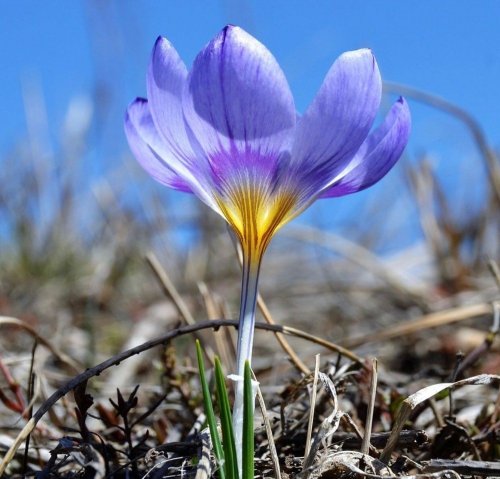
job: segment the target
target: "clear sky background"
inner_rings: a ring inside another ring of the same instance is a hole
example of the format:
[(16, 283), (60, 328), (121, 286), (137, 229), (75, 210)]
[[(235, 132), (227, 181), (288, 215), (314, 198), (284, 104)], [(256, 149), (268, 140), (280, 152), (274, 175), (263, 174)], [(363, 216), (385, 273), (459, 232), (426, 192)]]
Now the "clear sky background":
[[(35, 89), (42, 92), (51, 136), (56, 138), (61, 129), (70, 101), (76, 97), (97, 99), (94, 115), (101, 115), (99, 131), (93, 132), (93, 142), (88, 153), (88, 175), (93, 176), (105, 173), (124, 159), (127, 148), (122, 126), (123, 113), (126, 106), (135, 96), (145, 95), (145, 73), (151, 49), (157, 36), (164, 35), (172, 42), (189, 66), (201, 47), (227, 23), (240, 25), (265, 44), (275, 55), (287, 76), (296, 100), (297, 109), (302, 112), (314, 96), (332, 62), (343, 51), (366, 47), (374, 50), (384, 79), (412, 86), (443, 97), (467, 110), (482, 124), (489, 142), (494, 146), (500, 146), (500, 2), (496, 0), (469, 1), (465, 0), (363, 0), (328, 1), (260, 0), (255, 1), (87, 0), (5, 0), (0, 17), (0, 83), (2, 94), (0, 141), (0, 153), (8, 152), (26, 133), (25, 92)], [(445, 183), (463, 190), (472, 189), (482, 174), (482, 165), (466, 130), (455, 120), (409, 100), (413, 114), (414, 129), (407, 155), (409, 162), (425, 152), (431, 154)]]

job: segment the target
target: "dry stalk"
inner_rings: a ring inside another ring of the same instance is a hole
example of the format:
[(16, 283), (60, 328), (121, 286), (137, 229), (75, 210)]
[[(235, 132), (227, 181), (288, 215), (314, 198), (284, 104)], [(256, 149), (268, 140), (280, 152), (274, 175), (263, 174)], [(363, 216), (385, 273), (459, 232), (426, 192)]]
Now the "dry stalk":
[(343, 346), (350, 348), (355, 348), (370, 342), (378, 342), (411, 334), (424, 330), (437, 327), (456, 322), (490, 314), (492, 310), (491, 304), (487, 303), (481, 303), (475, 305), (453, 308), (435, 313), (428, 314), (413, 320), (405, 321), (378, 332), (352, 338), (348, 338), (342, 341)]
[[(277, 333), (275, 336), (282, 348), (285, 352), (289, 356), (291, 361), (296, 367), (300, 371), (305, 375), (310, 374), (310, 370), (302, 361), (285, 338), (281, 334)], [(272, 325), (276, 324), (269, 310), (260, 293), (258, 293), (257, 300), (257, 304), (263, 316), (267, 323)]]
[(312, 388), (310, 398), (311, 407), (310, 407), (308, 424), (306, 442), (304, 457), (305, 459), (309, 454), (310, 450), (312, 433), (316, 401), (317, 393), (317, 386), (319, 374), (320, 359), (320, 355), (318, 353), (315, 357), (315, 366), (313, 380)]
[(268, 439), (269, 450), (271, 458), (275, 472), (276, 479), (281, 479), (281, 473), (278, 454), (276, 448), (275, 444), (272, 430), (270, 422), (268, 417), (267, 410), (265, 403), (259, 384), (255, 375), (252, 370), (253, 379), (257, 385), (256, 389), (257, 393), (257, 398), (263, 419), (267, 437)]
[(377, 381), (378, 377), (377, 368), (377, 360), (374, 358), (372, 362), (371, 378), (370, 385), (370, 394), (369, 401), (367, 409), (367, 415), (364, 434), (361, 449), (361, 454), (369, 454), (371, 433), (372, 431), (373, 416), (376, 396), (377, 388)]

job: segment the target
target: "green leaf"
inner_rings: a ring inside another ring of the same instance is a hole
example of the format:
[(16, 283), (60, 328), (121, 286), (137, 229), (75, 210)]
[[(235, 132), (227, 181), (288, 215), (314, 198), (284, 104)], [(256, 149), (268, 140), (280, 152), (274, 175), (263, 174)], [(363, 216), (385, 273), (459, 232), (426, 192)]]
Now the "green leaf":
[(243, 394), (244, 398), (243, 403), (243, 438), (242, 471), (243, 479), (254, 479), (254, 432), (253, 427), (254, 405), (254, 398), (252, 384), (252, 375), (250, 366), (248, 360), (245, 362), (244, 377), (244, 390)]
[(211, 436), (215, 456), (219, 467), (218, 470), (219, 479), (225, 479), (224, 456), (220, 438), (217, 429), (217, 422), (214, 413), (211, 397), (206, 378), (205, 370), (201, 347), (199, 341), (196, 339), (196, 348), (199, 374), (202, 388), (204, 407)]
[(224, 376), (219, 358), (215, 357), (216, 396), (220, 411), (221, 426), (223, 439), (223, 445), (225, 460), (225, 472), (228, 479), (238, 479), (238, 468), (232, 421), (232, 417), (227, 390)]

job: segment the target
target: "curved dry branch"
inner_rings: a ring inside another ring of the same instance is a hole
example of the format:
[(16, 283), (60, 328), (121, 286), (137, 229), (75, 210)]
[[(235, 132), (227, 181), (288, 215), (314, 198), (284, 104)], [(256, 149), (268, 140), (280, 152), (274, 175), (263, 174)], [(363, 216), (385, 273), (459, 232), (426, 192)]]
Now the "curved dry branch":
[[(7, 466), (21, 445), (31, 433), (39, 421), (55, 403), (73, 389), (95, 376), (99, 375), (107, 369), (135, 355), (167, 342), (174, 338), (182, 335), (191, 334), (204, 329), (216, 329), (229, 326), (237, 327), (239, 321), (231, 320), (219, 320), (205, 321), (177, 328), (157, 338), (120, 353), (72, 378), (52, 394), (39, 408), (21, 431), (0, 464), (0, 477), (4, 473)], [(348, 350), (325, 340), (297, 329), (284, 326), (261, 323), (256, 323), (256, 328), (284, 334), (292, 335), (321, 345), (344, 356), (365, 367), (362, 358)]]

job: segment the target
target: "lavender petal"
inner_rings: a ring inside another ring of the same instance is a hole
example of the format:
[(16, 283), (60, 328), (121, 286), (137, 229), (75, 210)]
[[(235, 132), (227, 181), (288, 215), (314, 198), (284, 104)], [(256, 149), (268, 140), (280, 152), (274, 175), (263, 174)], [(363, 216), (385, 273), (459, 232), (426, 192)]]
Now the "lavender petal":
[(399, 159), (408, 141), (411, 127), (410, 111), (405, 100), (401, 97), (391, 108), (384, 121), (374, 132), (369, 135), (345, 170), (340, 174), (337, 180), (320, 195), (324, 198), (342, 196), (368, 188), (383, 178)]
[(196, 58), (184, 91), (183, 106), (186, 121), (199, 147), (208, 159), (215, 176), (224, 176), (262, 168), (268, 173), (272, 171), (280, 154), (289, 142), (295, 123), (295, 109), (292, 95), (284, 75), (271, 53), (258, 41), (238, 27), (228, 26), (207, 45)]
[(159, 37), (154, 46), (147, 75), (147, 87), (150, 109), (155, 125), (172, 152), (180, 162), (184, 164), (187, 170), (191, 170), (201, 167), (192, 164), (198, 159), (191, 146), (184, 119), (181, 100), (187, 77), (187, 69), (173, 46), (164, 37)]
[(156, 180), (169, 187), (186, 192), (193, 192), (187, 182), (170, 167), (167, 161), (172, 156), (166, 149), (162, 139), (157, 131), (152, 118), (147, 100), (139, 98), (130, 104), (126, 112), (125, 119), (125, 131), (129, 145), (136, 158), (142, 167)]
[(345, 53), (338, 58), (330, 69), (318, 93), (298, 124), (291, 159), (292, 172), (304, 180), (309, 189), (317, 191), (323, 187), (343, 169), (356, 152), (368, 134), (380, 103), (381, 93), (381, 78), (375, 58), (370, 50), (363, 49)]

